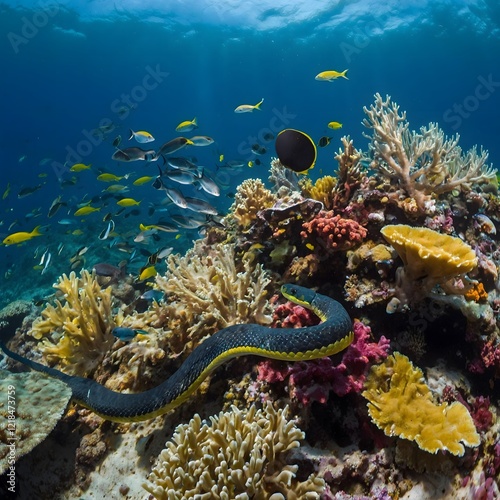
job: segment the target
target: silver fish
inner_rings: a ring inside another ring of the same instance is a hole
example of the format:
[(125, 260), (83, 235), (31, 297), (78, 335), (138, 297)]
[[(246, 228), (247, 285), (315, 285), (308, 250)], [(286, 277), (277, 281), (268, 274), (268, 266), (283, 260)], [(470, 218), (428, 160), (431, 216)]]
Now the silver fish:
[(207, 202), (201, 199), (188, 197), (184, 197), (184, 200), (187, 204), (185, 208), (197, 212), (213, 215), (217, 215), (217, 209)]
[(171, 180), (180, 184), (187, 185), (192, 185), (197, 179), (196, 175), (186, 170), (173, 170), (169, 171), (165, 171), (164, 175)]
[(129, 162), (141, 160), (144, 161), (155, 161), (157, 158), (156, 154), (154, 150), (144, 150), (138, 147), (129, 147), (131, 148), (119, 149), (113, 153), (112, 158), (113, 160), (125, 162)]

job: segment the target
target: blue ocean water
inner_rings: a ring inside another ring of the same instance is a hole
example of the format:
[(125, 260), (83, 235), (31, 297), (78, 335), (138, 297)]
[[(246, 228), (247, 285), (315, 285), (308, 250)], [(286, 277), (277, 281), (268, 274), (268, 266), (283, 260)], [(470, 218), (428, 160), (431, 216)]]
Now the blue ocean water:
[[(43, 226), (44, 235), (17, 246), (0, 246), (0, 278), (3, 282), (0, 306), (16, 298), (36, 298), (51, 292), (51, 285), (59, 275), (70, 270), (70, 259), (81, 246), (90, 246), (86, 256), (88, 267), (101, 260), (116, 264), (129, 256), (97, 237), (108, 224), (102, 220), (105, 213), (118, 211), (114, 197), (94, 203), (102, 209), (82, 219), (72, 216), (79, 204), (101, 194), (107, 185), (95, 179), (100, 171), (130, 175), (128, 196), (141, 201), (138, 215), (130, 215), (131, 209), (114, 218), (117, 235), (132, 246), (140, 224), (154, 224), (167, 214), (160, 211), (163, 195), (148, 184), (133, 187), (132, 180), (143, 175), (158, 175), (155, 162), (120, 163), (112, 160), (112, 140), (120, 133), (126, 146), (139, 145), (127, 140), (129, 129), (150, 131), (157, 140), (144, 146), (154, 148), (179, 135), (174, 128), (182, 121), (197, 117), (199, 128), (187, 135), (209, 135), (216, 140), (209, 148), (187, 148), (178, 155), (192, 156), (225, 185), (219, 198), (204, 196), (222, 213), (226, 213), (237, 185), (247, 177), (267, 178), (270, 157), (274, 155), (274, 140), (264, 138), (266, 131), (275, 134), (286, 127), (306, 131), (316, 142), (324, 134), (333, 138), (329, 147), (318, 150), (318, 160), (311, 176), (332, 173), (336, 166), (333, 157), (344, 134), (352, 137), (357, 148), (366, 149), (367, 139), (363, 137), (363, 107), (372, 104), (374, 93), (388, 94), (405, 110), (413, 130), (436, 121), (449, 136), (459, 132), (464, 151), (477, 144), (489, 150), (492, 164), (499, 165), (498, 119), (500, 104), (500, 6), (494, 0), (406, 2), (339, 1), (335, 2), (236, 2), (145, 2), (132, 2), (60, 2), (0, 2), (0, 38), (2, 114), (0, 195), (1, 240), (11, 233)], [(198, 233), (181, 229), (179, 237), (166, 232), (145, 248), (149, 251), (170, 246), (179, 251), (185, 250)], [(229, 160), (256, 160), (250, 148), (256, 141), (268, 150), (257, 167), (217, 171), (217, 165)], [(348, 80), (339, 79), (331, 83), (315, 81), (315, 74), (328, 69), (347, 70)], [(255, 104), (264, 98), (261, 112), (234, 114), (234, 108), (241, 104)], [(105, 138), (91, 136), (94, 128), (112, 123), (117, 128)], [(50, 205), (59, 194), (66, 204), (51, 218), (46, 217)], [(36, 267), (46, 249), (53, 255), (44, 275)], [(67, 168), (77, 162), (92, 163), (92, 169), (77, 173), (69, 172)], [(40, 190), (19, 199), (21, 189), (41, 185)], [(326, 128), (329, 121), (341, 121), (342, 129), (333, 131)], [(62, 218), (76, 219), (74, 225), (64, 226), (57, 223)], [(144, 257), (131, 267), (135, 270), (145, 263)], [(190, 195), (202, 196), (193, 189)], [(67, 185), (75, 176), (76, 184)]]

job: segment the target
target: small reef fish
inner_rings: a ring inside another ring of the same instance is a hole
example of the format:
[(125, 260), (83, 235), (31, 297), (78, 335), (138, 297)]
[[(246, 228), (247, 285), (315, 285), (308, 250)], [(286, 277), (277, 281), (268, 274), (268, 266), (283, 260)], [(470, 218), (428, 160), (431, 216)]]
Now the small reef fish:
[(65, 225), (69, 225), (76, 224), (77, 221), (76, 221), (72, 219), (67, 219), (65, 218), (58, 221), (58, 224)]
[(97, 180), (98, 180), (102, 182), (117, 182), (124, 178), (128, 178), (128, 173), (127, 176), (118, 176), (114, 174), (110, 173), (103, 173), (97, 176)]
[(191, 140), (184, 137), (179, 137), (174, 139), (163, 144), (158, 151), (155, 159), (158, 159), (162, 155), (167, 155), (172, 153), (188, 145), (193, 145), (193, 142)]
[(142, 281), (146, 280), (155, 276), (156, 276), (157, 272), (155, 266), (154, 268), (154, 264), (145, 268), (141, 269), (139, 276), (139, 280)]
[(177, 169), (192, 170), (196, 170), (197, 167), (193, 162), (186, 158), (182, 157), (171, 157), (167, 158), (166, 163), (171, 167)]
[(144, 330), (128, 328), (129, 327), (116, 327), (112, 330), (112, 334), (117, 338), (125, 342), (131, 341), (133, 339), (138, 335), (148, 335), (150, 333)]
[(10, 193), (11, 188), (10, 183), (8, 183), (6, 188), (2, 196), (2, 199), (5, 200), (7, 198)]
[(70, 171), (75, 172), (79, 172), (81, 171), (90, 169), (92, 164), (90, 164), (86, 165), (82, 163), (79, 163), (75, 164), (70, 167)]
[(154, 141), (155, 139), (152, 134), (146, 131), (140, 131), (134, 132), (131, 128), (130, 133), (129, 141), (130, 140), (134, 138), (137, 142), (142, 143), (146, 143)]
[(41, 226), (37, 226), (30, 232), (20, 232), (14, 233), (8, 236), (3, 240), (3, 244), (6, 245), (19, 244), (30, 240), (35, 237), (43, 235), (39, 230)]
[(220, 196), (220, 188), (212, 178), (208, 176), (208, 175), (204, 169), (201, 169), (201, 173), (200, 177), (196, 181), (203, 190), (207, 193), (214, 196)]
[(18, 199), (23, 198), (34, 193), (43, 187), (43, 184), (39, 184), (39, 185), (32, 187), (26, 187), (21, 189), (18, 194)]
[(328, 126), (328, 128), (336, 130), (342, 128), (342, 124), (340, 122), (332, 121), (333, 122), (329, 122), (327, 126)]
[(159, 302), (164, 298), (164, 294), (161, 290), (150, 289), (143, 293), (139, 298), (142, 300), (144, 300), (152, 302), (154, 301)]
[(251, 149), (254, 154), (261, 155), (265, 154), (267, 151), (267, 149), (263, 146), (260, 145), (256, 143), (251, 146)]
[(71, 232), (71, 234), (75, 236), (80, 236), (84, 234), (83, 230), (79, 229), (77, 229)]
[(348, 70), (347, 68), (345, 71), (339, 72), (332, 70), (320, 72), (317, 76), (316, 74), (315, 80), (322, 81), (327, 81), (331, 82), (340, 77), (344, 78), (345, 79), (349, 79), (345, 76)]
[(139, 161), (155, 161), (157, 158), (154, 150), (144, 150), (138, 147), (129, 147), (131, 148), (119, 149), (112, 155), (112, 159), (118, 161), (126, 162)]
[(99, 238), (101, 240), (106, 240), (109, 236), (112, 231), (114, 231), (115, 227), (115, 224), (113, 220), (111, 220), (108, 222), (108, 226), (100, 233)]
[(45, 262), (45, 264), (41, 272), (42, 275), (44, 275), (46, 271), (49, 266), (50, 262), (51, 262), (52, 254), (47, 250), (42, 257), (42, 260), (40, 264), (41, 266), (43, 263), (43, 259), (47, 253), (47, 258)]
[(195, 174), (189, 171), (185, 170), (171, 170), (169, 171), (165, 171), (163, 174), (171, 180), (180, 184), (187, 185), (193, 185), (197, 177)]
[(255, 110), (260, 110), (260, 107), (264, 101), (263, 97), (260, 102), (259, 102), (255, 105), (251, 105), (245, 104), (237, 106), (234, 111), (236, 113), (241, 113), (252, 112)]
[(121, 193), (128, 192), (129, 190), (128, 186), (119, 184), (112, 184), (102, 191), (105, 191), (109, 193)]
[(200, 147), (207, 146), (213, 143), (214, 141), (215, 140), (210, 137), (206, 136), (195, 136), (190, 139), (193, 143), (194, 146), (198, 146)]
[(164, 190), (168, 198), (177, 206), (181, 208), (187, 208), (187, 203), (184, 197), (180, 191), (174, 188), (170, 188), (166, 187), (159, 175), (154, 182), (153, 187), (158, 190)]
[(18, 162), (20, 163), (24, 161), (27, 157), (27, 155), (23, 155), (19, 157)]
[(174, 129), (178, 132), (188, 132), (193, 130), (198, 127), (197, 120), (196, 116), (192, 121), (185, 120), (187, 121), (183, 121)]
[(319, 147), (325, 147), (329, 145), (332, 139), (332, 137), (324, 136), (319, 139), (318, 144)]
[(154, 176), (144, 176), (137, 179), (133, 182), (133, 185), (138, 186), (142, 185), (154, 179)]
[(124, 198), (118, 201), (117, 200), (117, 205), (124, 207), (128, 207), (138, 205), (142, 202), (136, 200), (132, 198)]
[(115, 266), (108, 263), (102, 262), (104, 263), (98, 263), (93, 266), (93, 270), (95, 271), (96, 275), (104, 277), (110, 277), (115, 279), (120, 278), (123, 274), (123, 269)]
[(217, 215), (217, 209), (209, 203), (204, 200), (196, 198), (188, 197), (184, 197), (187, 204), (186, 207), (189, 210), (201, 213), (212, 215)]
[(62, 199), (61, 195), (60, 195), (54, 199), (50, 207), (48, 212), (48, 216), (49, 218), (54, 216), (57, 212), (63, 205), (66, 207), (67, 203), (61, 201)]
[(87, 205), (82, 207), (75, 211), (73, 215), (76, 216), (84, 216), (97, 211), (100, 211), (101, 207), (93, 207), (89, 205)]
[(178, 214), (171, 214), (171, 218), (179, 227), (187, 229), (194, 229), (198, 228), (206, 223), (206, 220), (202, 220), (191, 217)]
[(113, 141), (112, 143), (113, 147), (118, 148), (118, 147), (121, 143), (122, 139), (121, 135), (118, 135)]

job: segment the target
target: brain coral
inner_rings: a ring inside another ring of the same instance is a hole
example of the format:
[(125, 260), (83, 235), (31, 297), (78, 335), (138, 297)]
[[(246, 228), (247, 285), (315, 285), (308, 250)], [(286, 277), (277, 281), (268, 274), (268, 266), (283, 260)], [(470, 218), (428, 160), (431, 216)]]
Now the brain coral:
[(286, 464), (287, 451), (299, 447), (299, 440), (304, 439), (304, 434), (293, 422), (286, 419), (286, 410), (275, 410), (269, 402), (263, 410), (257, 410), (253, 404), (248, 411), (241, 411), (233, 406), (230, 411), (210, 418), (210, 423), (205, 422), (197, 415), (187, 424), (178, 426), (172, 439), (161, 453), (158, 462), (143, 485), (155, 498), (168, 500), (196, 498), (200, 500), (235, 499), (241, 500), (253, 498), (257, 499), (290, 500), (319, 498), (324, 489), (324, 481), (312, 474), (302, 483), (295, 477), (299, 466)]
[(433, 402), (432, 393), (424, 381), (423, 374), (419, 368), (415, 368), (406, 356), (397, 352), (388, 357), (385, 362), (372, 368), (366, 380), (363, 396), (368, 400), (368, 411), (375, 424), (389, 436), (397, 435), (402, 438), (415, 441), (420, 448), (431, 453), (436, 453), (440, 450), (446, 450), (455, 455), (462, 456), (465, 450), (463, 445), (474, 447), (480, 445), (480, 437), (476, 430), (473, 420), (465, 406), (458, 402), (437, 404)]
[(32, 336), (37, 339), (43, 338), (41, 349), (45, 358), (53, 364), (58, 363), (64, 368), (67, 373), (85, 376), (93, 372), (100, 362), (104, 355), (114, 342), (114, 338), (111, 332), (115, 325), (113, 320), (111, 308), (112, 304), (111, 288), (101, 289), (94, 275), (83, 269), (79, 278), (72, 271), (68, 277), (65, 273), (60, 277), (58, 282), (53, 287), (63, 293), (64, 306), (58, 298), (55, 302), (55, 306), (48, 304), (42, 312), (42, 317), (34, 321), (31, 332)]
[(30, 451), (45, 439), (58, 422), (66, 408), (72, 393), (68, 386), (63, 382), (36, 372), (18, 373), (14, 374), (0, 369), (0, 388), (2, 396), (0, 400), (0, 475), (12, 465), (11, 460), (16, 460)]

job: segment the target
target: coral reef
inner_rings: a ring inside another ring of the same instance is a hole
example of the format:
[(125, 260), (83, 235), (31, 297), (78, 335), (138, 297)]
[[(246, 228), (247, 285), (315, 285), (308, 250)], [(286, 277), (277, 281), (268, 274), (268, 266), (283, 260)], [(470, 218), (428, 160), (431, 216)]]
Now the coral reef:
[(48, 436), (62, 416), (70, 400), (72, 393), (65, 383), (37, 372), (19, 373), (14, 374), (0, 369), (0, 389), (3, 396), (0, 400), (0, 475), (9, 469), (19, 458), (28, 453)]
[(304, 433), (291, 421), (286, 418), (287, 410), (277, 410), (269, 403), (260, 411), (253, 405), (246, 411), (241, 411), (233, 406), (230, 411), (210, 418), (210, 423), (205, 422), (197, 415), (187, 424), (178, 426), (172, 439), (161, 453), (156, 464), (143, 487), (157, 499), (176, 499), (187, 498), (214, 499), (233, 498), (242, 500), (251, 498), (296, 499), (318, 498), (324, 489), (324, 481), (311, 474), (304, 482), (297, 479), (298, 466), (289, 464), (286, 457), (290, 450), (299, 446), (299, 441), (304, 439)]
[(445, 137), (444, 132), (433, 122), (427, 127), (421, 127), (420, 132), (410, 131), (405, 112), (399, 113), (399, 106), (388, 97), (384, 100), (378, 92), (375, 96), (375, 103), (368, 108), (364, 107), (366, 117), (362, 123), (373, 132), (365, 135), (370, 139), (369, 150), (371, 162), (370, 167), (386, 178), (397, 183), (402, 196), (410, 197), (416, 204), (415, 210), (419, 213), (433, 213), (435, 199), (441, 194), (455, 190), (470, 191), (474, 184), (489, 183), (495, 175), (494, 169), (486, 164), (488, 153), (482, 150), (478, 153), (476, 147), (464, 154), (458, 145), (459, 135), (449, 138)]
[(30, 302), (22, 300), (17, 300), (10, 303), (5, 307), (0, 310), (0, 336), (4, 330), (14, 331), (21, 326), (23, 319), (33, 311), (34, 307)]
[(397, 352), (387, 358), (385, 363), (372, 367), (365, 384), (365, 389), (362, 394), (368, 401), (368, 411), (375, 424), (389, 436), (396, 436), (416, 442), (421, 449), (433, 453), (444, 449), (455, 455), (462, 456), (465, 451), (464, 446), (477, 447), (480, 443), (480, 439), (471, 416), (464, 405), (456, 401), (449, 405), (447, 403), (435, 404), (432, 399), (432, 393), (424, 381), (422, 370), (414, 367), (407, 357)]
[(111, 288), (102, 289), (95, 278), (95, 274), (90, 274), (87, 270), (82, 270), (79, 278), (73, 271), (68, 276), (64, 273), (53, 287), (61, 293), (64, 304), (57, 298), (54, 305), (48, 304), (41, 314), (41, 318), (34, 321), (30, 335), (36, 339), (43, 339), (40, 345), (40, 349), (49, 363), (54, 364), (59, 364), (67, 373), (85, 376), (91, 374), (99, 364), (105, 354), (114, 342), (114, 338), (111, 332), (115, 325), (113, 320)]

